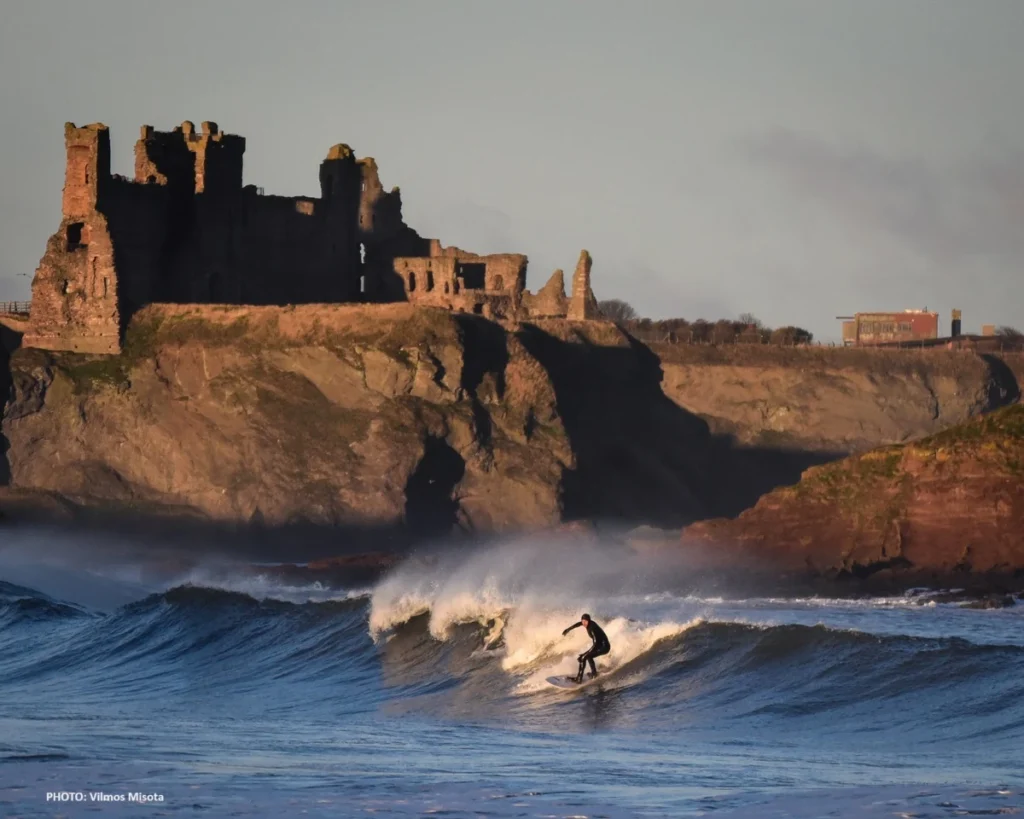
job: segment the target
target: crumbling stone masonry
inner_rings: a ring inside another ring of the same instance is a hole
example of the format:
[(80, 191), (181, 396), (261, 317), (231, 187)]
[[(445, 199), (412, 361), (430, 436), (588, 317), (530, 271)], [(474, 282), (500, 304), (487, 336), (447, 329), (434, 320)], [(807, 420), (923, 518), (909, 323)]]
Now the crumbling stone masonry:
[(574, 274), (572, 295), (568, 305), (567, 314), (568, 319), (578, 321), (600, 319), (600, 311), (591, 288), (591, 279), (592, 259), (588, 251), (582, 250)]
[(314, 303), (410, 301), (505, 320), (557, 317), (584, 320), (599, 317), (590, 284), (591, 257), (584, 250), (574, 276), (572, 297), (566, 298), (561, 270), (535, 296), (525, 289), (527, 257), (519, 254), (478, 255), (422, 237), (404, 222), (399, 188), (384, 191), (374, 158), (357, 159), (349, 145), (335, 144), (319, 167), (320, 197), (276, 197), (243, 182), (242, 166), (245, 138), (222, 133), (215, 122), (203, 122), (199, 131), (188, 121), (166, 133), (144, 125), (135, 147), (135, 178), (111, 175), (109, 131), (105, 125), (65, 126), (67, 157), (61, 226), (49, 240), (32, 285), (31, 326), (23, 341), (28, 346), (93, 353), (118, 353), (126, 325), (135, 312), (149, 303), (218, 303), (268, 305)]

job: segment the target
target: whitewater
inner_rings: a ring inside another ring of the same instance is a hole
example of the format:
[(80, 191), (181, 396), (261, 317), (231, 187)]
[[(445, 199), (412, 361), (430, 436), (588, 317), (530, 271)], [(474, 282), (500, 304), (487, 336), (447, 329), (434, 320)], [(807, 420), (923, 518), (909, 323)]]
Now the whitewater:
[[(548, 535), (472, 544), (439, 544), (415, 552), (371, 586), (284, 582), (272, 567), (220, 553), (184, 560), (132, 538), (10, 528), (0, 543), (0, 814), (27, 817), (118, 815), (615, 817), (722, 816), (940, 817), (1024, 813), (1024, 618), (1019, 607), (980, 611), (945, 602), (930, 589), (885, 598), (802, 597), (706, 592), (686, 586), (687, 567), (670, 554), (636, 554), (617, 543)], [(611, 638), (612, 652), (598, 659), (601, 678), (581, 691), (560, 691), (543, 683), (552, 674), (572, 673), (589, 642), (581, 629), (561, 635), (587, 610)], [(107, 800), (47, 802), (54, 792), (112, 795)], [(133, 793), (160, 794), (163, 801), (142, 803), (112, 797)]]

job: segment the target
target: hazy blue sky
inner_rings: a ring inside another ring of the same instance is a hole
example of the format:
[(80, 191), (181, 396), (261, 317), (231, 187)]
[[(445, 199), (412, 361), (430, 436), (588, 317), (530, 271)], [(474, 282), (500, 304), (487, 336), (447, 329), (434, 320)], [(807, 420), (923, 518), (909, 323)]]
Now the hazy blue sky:
[(377, 158), (385, 186), (401, 185), (407, 222), (422, 233), (478, 252), (521, 251), (530, 255), (530, 287), (539, 288), (556, 266), (571, 270), (582, 246), (595, 256), (594, 285), (599, 298), (623, 297), (645, 315), (719, 318), (750, 310), (770, 324), (797, 323), (828, 339), (839, 335), (834, 316), (861, 310), (918, 307), (962, 309), (967, 331), (989, 322), (1024, 325), (1024, 3), (1019, 0), (707, 0), (703, 2), (491, 2), (484, 0), (414, 2), (188, 2), (7, 0), (0, 5), (0, 104), (4, 128), (0, 175), (0, 298), (27, 298), (31, 275), (59, 218), (64, 156), (62, 123), (102, 121), (111, 126), (114, 170), (131, 173), (133, 145), (143, 122), (166, 130), (184, 120), (216, 120), (224, 131), (246, 135), (245, 180), (280, 194), (314, 194), (319, 161), (336, 141)]

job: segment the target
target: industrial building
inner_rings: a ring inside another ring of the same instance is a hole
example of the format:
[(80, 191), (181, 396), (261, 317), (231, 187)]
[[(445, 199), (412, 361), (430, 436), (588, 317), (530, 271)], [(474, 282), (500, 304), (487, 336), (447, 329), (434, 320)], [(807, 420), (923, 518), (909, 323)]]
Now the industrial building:
[(853, 316), (837, 317), (843, 321), (842, 336), (844, 345), (857, 346), (919, 341), (938, 338), (939, 317), (938, 313), (924, 310), (906, 310), (899, 312), (883, 312), (857, 313)]

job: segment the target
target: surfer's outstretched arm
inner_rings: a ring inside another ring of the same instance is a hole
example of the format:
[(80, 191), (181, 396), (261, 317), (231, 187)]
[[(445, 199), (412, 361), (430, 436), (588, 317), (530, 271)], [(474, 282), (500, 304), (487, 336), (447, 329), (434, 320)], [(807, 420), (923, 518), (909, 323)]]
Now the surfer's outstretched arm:
[(568, 634), (572, 630), (582, 625), (582, 621), (579, 621), (562, 631), (562, 635), (564, 636)]

